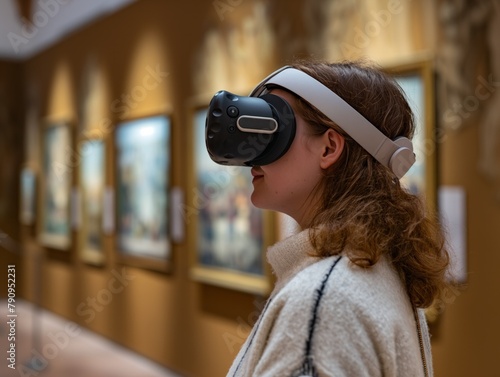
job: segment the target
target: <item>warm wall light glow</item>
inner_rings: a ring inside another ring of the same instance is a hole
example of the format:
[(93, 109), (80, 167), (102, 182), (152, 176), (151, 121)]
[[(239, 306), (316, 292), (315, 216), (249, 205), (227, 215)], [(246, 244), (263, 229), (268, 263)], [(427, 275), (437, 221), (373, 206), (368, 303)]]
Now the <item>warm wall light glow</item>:
[(126, 117), (138, 117), (147, 114), (164, 112), (169, 110), (168, 105), (171, 101), (172, 97), (169, 92), (170, 69), (168, 63), (167, 51), (165, 51), (165, 43), (159, 36), (157, 31), (146, 30), (135, 42), (134, 50), (130, 64), (128, 73), (125, 79), (126, 85), (123, 93), (127, 99), (122, 105), (126, 108)]
[(48, 115), (52, 118), (59, 119), (73, 119), (77, 112), (75, 108), (74, 94), (75, 92), (74, 84), (69, 65), (67, 61), (61, 60), (58, 63), (54, 71), (52, 83), (51, 87), (47, 95), (50, 100), (49, 101), (46, 113)]
[(80, 119), (80, 129), (85, 130), (96, 129), (103, 126), (110, 117), (110, 107), (112, 103), (112, 99), (110, 96), (110, 92), (108, 78), (103, 69), (102, 63), (95, 54), (88, 54), (81, 78), (79, 81), (80, 111), (79, 117)]
[(226, 26), (231, 23), (231, 27), (219, 28), (213, 28), (206, 31), (202, 44), (198, 49), (193, 77), (195, 88), (200, 93), (213, 93), (222, 88), (237, 93), (246, 93), (269, 72), (274, 65), (273, 61), (276, 48), (275, 36), (272, 30), (269, 12), (269, 5), (262, 1), (246, 2), (233, 13), (224, 22)]

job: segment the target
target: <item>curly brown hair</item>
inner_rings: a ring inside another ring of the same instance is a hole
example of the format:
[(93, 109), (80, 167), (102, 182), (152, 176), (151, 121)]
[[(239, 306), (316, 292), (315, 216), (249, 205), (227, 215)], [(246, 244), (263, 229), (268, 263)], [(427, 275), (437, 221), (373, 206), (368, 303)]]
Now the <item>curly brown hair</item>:
[[(330, 126), (345, 137), (344, 149), (338, 161), (327, 170), (318, 188), (322, 196), (310, 226), (310, 237), (317, 256), (322, 257), (345, 253), (354, 264), (366, 268), (373, 266), (384, 254), (388, 257), (404, 282), (412, 303), (417, 307), (429, 307), (433, 302), (447, 287), (445, 275), (449, 259), (440, 225), (435, 217), (427, 213), (421, 199), (403, 188), (392, 172), (377, 161), (338, 126), (318, 110), (297, 96), (297, 111), (311, 127), (314, 134), (323, 134)], [(414, 116), (402, 90), (394, 80), (380, 70), (362, 62), (325, 63), (319, 62), (299, 62), (291, 66), (305, 72), (321, 82), (341, 97), (392, 140), (399, 135), (412, 138), (415, 131)]]

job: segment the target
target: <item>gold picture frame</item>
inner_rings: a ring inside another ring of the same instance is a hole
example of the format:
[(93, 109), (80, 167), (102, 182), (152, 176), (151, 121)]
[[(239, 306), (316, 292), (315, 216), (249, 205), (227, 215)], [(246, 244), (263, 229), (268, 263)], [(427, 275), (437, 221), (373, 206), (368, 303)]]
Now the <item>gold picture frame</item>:
[(410, 191), (422, 197), (430, 214), (435, 215), (437, 211), (437, 160), (438, 134), (436, 129), (435, 88), (434, 68), (432, 59), (428, 57), (423, 57), (410, 61), (385, 67), (385, 71), (395, 78), (398, 83), (405, 92), (409, 103), (415, 116), (416, 130), (413, 140), (414, 149), (416, 156), (416, 162), (401, 181)]
[(187, 135), (190, 147), (188, 154), (190, 159), (189, 164), (192, 168), (187, 180), (188, 188), (183, 213), (184, 220), (188, 225), (188, 247), (190, 251), (191, 265), (190, 275), (194, 281), (263, 296), (270, 293), (272, 285), (272, 277), (265, 256), (267, 247), (276, 241), (277, 226), (275, 213), (255, 208), (250, 202), (251, 178), (249, 169), (244, 167), (221, 166), (211, 160), (206, 149), (204, 132), (206, 112), (208, 108), (209, 98), (205, 101), (192, 101), (187, 111), (191, 126)]

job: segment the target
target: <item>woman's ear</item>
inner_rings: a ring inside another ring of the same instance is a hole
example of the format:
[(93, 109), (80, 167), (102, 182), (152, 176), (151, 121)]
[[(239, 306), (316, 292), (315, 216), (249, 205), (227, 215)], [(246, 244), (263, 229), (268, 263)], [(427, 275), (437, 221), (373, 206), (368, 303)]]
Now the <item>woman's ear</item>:
[(333, 165), (340, 157), (344, 148), (345, 142), (345, 138), (333, 129), (329, 129), (322, 135), (323, 147), (323, 153), (320, 162), (320, 166), (322, 169), (326, 169)]

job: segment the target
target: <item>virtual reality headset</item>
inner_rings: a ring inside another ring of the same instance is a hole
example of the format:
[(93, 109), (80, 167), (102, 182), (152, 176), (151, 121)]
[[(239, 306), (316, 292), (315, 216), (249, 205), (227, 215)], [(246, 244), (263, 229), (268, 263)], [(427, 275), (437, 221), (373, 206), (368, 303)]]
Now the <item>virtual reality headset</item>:
[(209, 155), (217, 164), (243, 166), (260, 166), (269, 164), (277, 160), (287, 152), (295, 136), (296, 127), (294, 114), (290, 105), (281, 97), (268, 93), (272, 88), (281, 87), (297, 95), (316, 108), (340, 127), (362, 147), (383, 165), (387, 167), (400, 179), (415, 162), (412, 143), (407, 137), (401, 137), (391, 140), (339, 96), (317, 80), (300, 70), (286, 66), (271, 74), (255, 87), (249, 96), (240, 96), (224, 91), (216, 92), (210, 103), (206, 120), (206, 144)]

